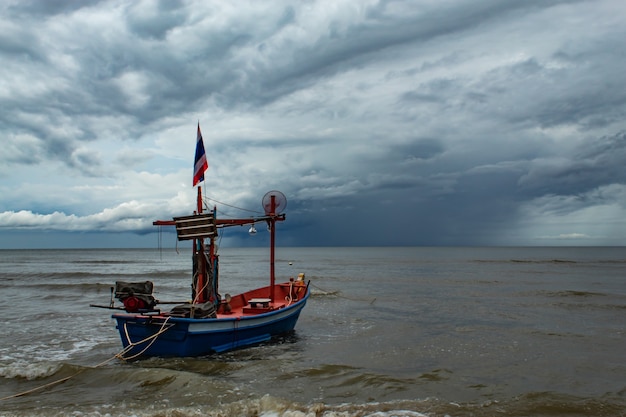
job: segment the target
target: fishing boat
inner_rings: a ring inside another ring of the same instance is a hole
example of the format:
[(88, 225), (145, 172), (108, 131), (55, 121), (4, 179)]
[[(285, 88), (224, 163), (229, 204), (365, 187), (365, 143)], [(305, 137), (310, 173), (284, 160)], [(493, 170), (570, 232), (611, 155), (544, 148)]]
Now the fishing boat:
[[(166, 312), (160, 308), (161, 303), (153, 296), (153, 282), (117, 282), (111, 289), (111, 298), (108, 306), (92, 305), (121, 311), (113, 314), (124, 350), (119, 355), (123, 360), (150, 356), (179, 357), (200, 356), (228, 351), (261, 343), (293, 330), (310, 294), (309, 283), (305, 283), (304, 272), (281, 283), (275, 283), (275, 240), (276, 224), (285, 220), (286, 198), (280, 191), (267, 192), (262, 200), (264, 215), (256, 217), (233, 219), (217, 219), (217, 209), (205, 212), (202, 196), (202, 188), (197, 186), (197, 209), (193, 215), (152, 222), (158, 226), (175, 226), (179, 241), (192, 240), (192, 288), (190, 301), (175, 305)], [(256, 223), (266, 224), (270, 234), (269, 285), (232, 295), (219, 293), (219, 257), (216, 242), (220, 229), (235, 226), (250, 226), (250, 231), (254, 233)], [(203, 178), (206, 162), (202, 163), (204, 151), (199, 125), (198, 136), (194, 185)]]

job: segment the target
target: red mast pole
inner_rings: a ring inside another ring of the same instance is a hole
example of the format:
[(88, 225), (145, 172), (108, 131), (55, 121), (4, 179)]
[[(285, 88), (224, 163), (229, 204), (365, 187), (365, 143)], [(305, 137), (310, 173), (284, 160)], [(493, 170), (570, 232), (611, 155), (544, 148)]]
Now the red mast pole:
[[(194, 256), (196, 257), (197, 271), (197, 281), (195, 298), (192, 302), (203, 303), (207, 301), (205, 296), (206, 292), (205, 285), (206, 287), (206, 276), (205, 272), (206, 268), (206, 264), (204, 256), (204, 243), (203, 239), (194, 239)], [(197, 186), (197, 214), (202, 214), (202, 197), (201, 186)]]
[(270, 298), (273, 303), (275, 299), (275, 223), (276, 225), (275, 216), (276, 204), (275, 195), (271, 195), (271, 204), (270, 206), (271, 210), (270, 217), (271, 215), (270, 224), (270, 285), (271, 291)]
[(202, 203), (202, 197), (201, 186), (198, 186), (197, 189), (197, 213), (200, 214), (201, 214), (203, 210)]

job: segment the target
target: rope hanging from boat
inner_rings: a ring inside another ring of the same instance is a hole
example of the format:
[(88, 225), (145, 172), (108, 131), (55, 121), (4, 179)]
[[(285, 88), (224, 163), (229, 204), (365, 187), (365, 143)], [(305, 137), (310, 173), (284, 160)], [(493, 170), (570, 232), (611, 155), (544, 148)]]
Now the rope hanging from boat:
[[(203, 287), (198, 290), (196, 286), (198, 274), (197, 269), (192, 276), (193, 294), (194, 296), (192, 301), (192, 305), (197, 304), (199, 296), (211, 285), (214, 297), (219, 298), (219, 296), (216, 292), (214, 283), (215, 279), (214, 276), (214, 272), (211, 270), (210, 274), (208, 274), (209, 277), (204, 284)], [(205, 260), (207, 261), (207, 264), (211, 265), (208, 258), (208, 254), (204, 253)]]
[(286, 301), (288, 301), (287, 307), (291, 305), (293, 301), (293, 297), (292, 295), (294, 283), (293, 281), (290, 281), (289, 286), (289, 290), (288, 294), (285, 298)]
[[(207, 278), (206, 282), (205, 287), (211, 286), (211, 293), (207, 295), (209, 295), (208, 300), (212, 297), (214, 298), (214, 304), (217, 309), (220, 302), (221, 295), (218, 293), (217, 282), (217, 278), (216, 274), (217, 270), (216, 266), (211, 261), (208, 253), (204, 252), (204, 257), (206, 264), (207, 268), (205, 268), (207, 272)], [(217, 257), (214, 261), (217, 262)]]
[[(140, 356), (147, 351), (161, 334), (168, 330), (172, 327), (172, 325), (166, 326), (167, 323), (171, 317), (167, 317), (163, 322), (158, 332), (154, 334), (149, 336), (142, 340), (137, 342), (132, 342), (128, 333), (127, 327), (127, 323), (124, 323), (124, 332), (128, 343), (129, 343), (127, 347), (113, 357), (126, 361), (134, 359)], [(143, 349), (140, 352), (129, 357), (123, 356), (135, 347), (146, 342), (150, 341), (150, 343)]]
[[(138, 342), (131, 342), (125, 327), (124, 326), (127, 339), (129, 341), (129, 345), (113, 356), (102, 362), (90, 368), (95, 369), (99, 368), (105, 365), (115, 359), (118, 359), (126, 361), (134, 359), (144, 353), (156, 340), (158, 336), (159, 336), (173, 326), (171, 325), (165, 327), (170, 317), (166, 318), (158, 332)], [(87, 369), (82, 369), (71, 375), (34, 388), (15, 394), (1, 398), (0, 401), (4, 401), (10, 399), (28, 395), (33, 393), (65, 382), (77, 376)], [(125, 357), (124, 355), (137, 345), (148, 342), (150, 340), (150, 344), (147, 346), (139, 353), (129, 357)]]
[[(160, 260), (164, 259), (162, 255), (163, 251), (163, 244), (162, 227), (160, 224), (158, 227), (158, 248), (160, 256)], [(178, 247), (178, 241), (176, 238), (175, 243), (175, 253), (180, 254)]]
[(193, 298), (191, 302), (191, 304), (196, 304), (199, 296), (200, 292), (204, 291), (205, 287), (201, 288), (199, 292), (197, 289), (197, 284), (198, 272), (199, 271), (195, 270), (192, 276), (192, 294)]

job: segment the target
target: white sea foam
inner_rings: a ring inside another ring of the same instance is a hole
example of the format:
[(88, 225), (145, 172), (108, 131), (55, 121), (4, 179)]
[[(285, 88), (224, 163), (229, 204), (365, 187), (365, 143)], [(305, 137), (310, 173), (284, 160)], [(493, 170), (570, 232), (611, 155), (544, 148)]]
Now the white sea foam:
[(0, 376), (7, 378), (23, 378), (30, 380), (50, 376), (56, 373), (61, 366), (59, 363), (43, 362), (29, 362), (21, 360), (0, 364)]

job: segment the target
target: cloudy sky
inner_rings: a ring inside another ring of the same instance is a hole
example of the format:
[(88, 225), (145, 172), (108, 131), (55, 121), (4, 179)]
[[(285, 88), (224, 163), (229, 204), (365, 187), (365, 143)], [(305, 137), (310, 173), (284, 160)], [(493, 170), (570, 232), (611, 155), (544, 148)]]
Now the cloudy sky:
[[(287, 196), (287, 221), (279, 226), (278, 245), (626, 245), (626, 3), (622, 0), (561, 1), (557, 0), (429, 0), (191, 1), (3, 0), (0, 11), (0, 248), (157, 246), (158, 234), (151, 221), (190, 213), (194, 208), (193, 169), (197, 122), (201, 126), (209, 164), (202, 190), (221, 216), (249, 216), (236, 208), (262, 212), (261, 199), (268, 190), (280, 190)], [(232, 245), (262, 244), (268, 233), (250, 237), (242, 227), (225, 231), (225, 242)], [(172, 233), (161, 235), (165, 246), (176, 244)]]

